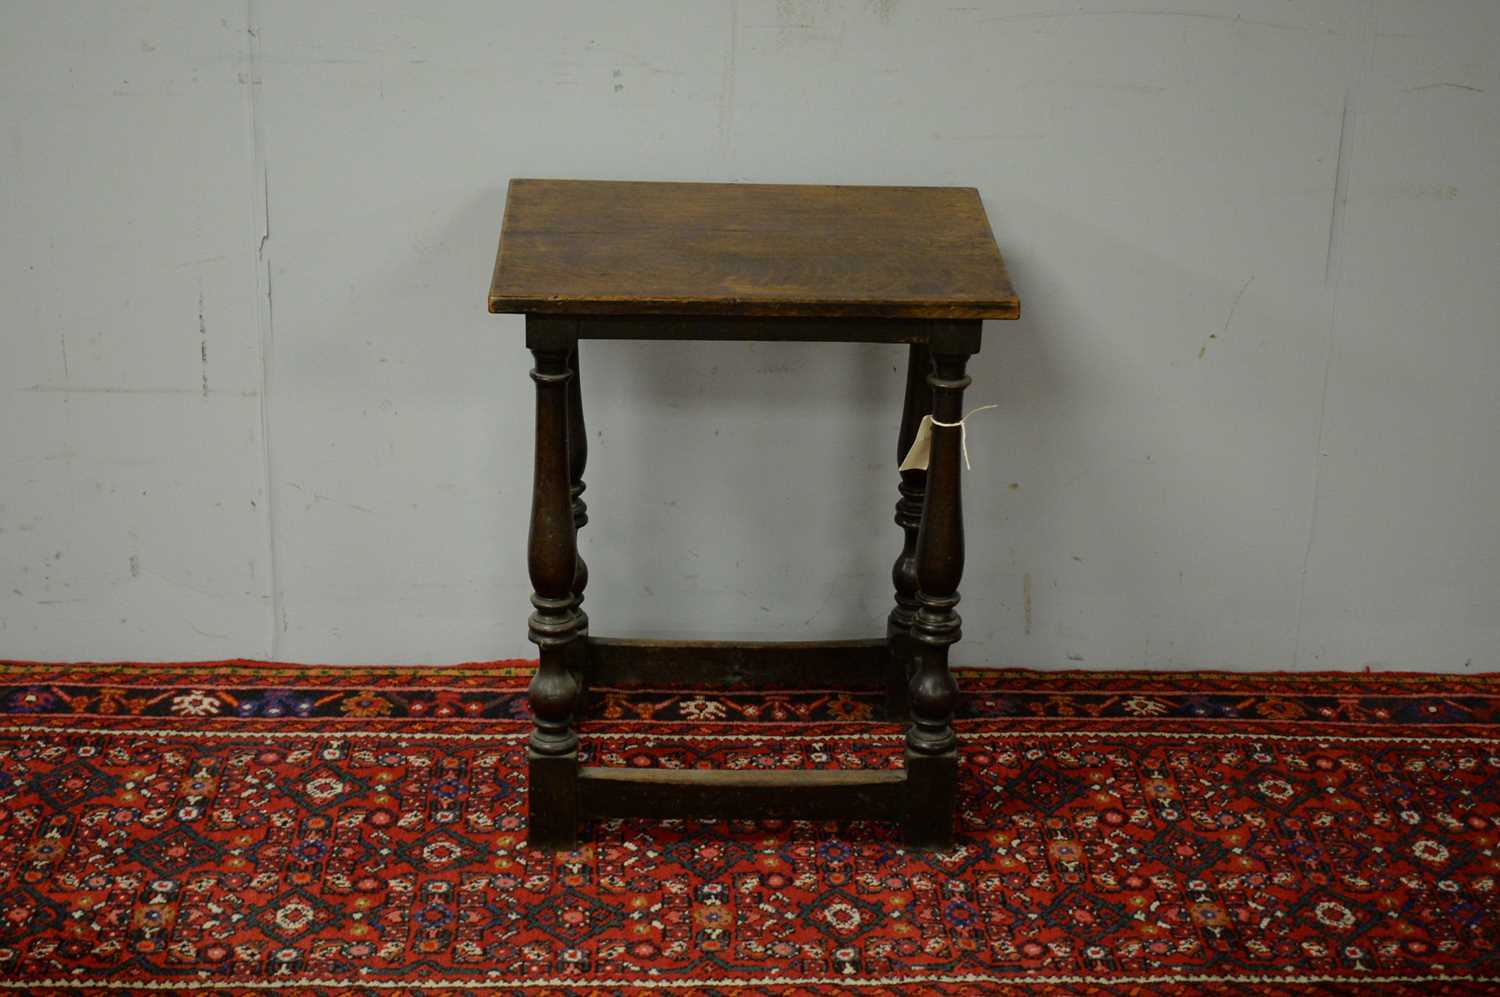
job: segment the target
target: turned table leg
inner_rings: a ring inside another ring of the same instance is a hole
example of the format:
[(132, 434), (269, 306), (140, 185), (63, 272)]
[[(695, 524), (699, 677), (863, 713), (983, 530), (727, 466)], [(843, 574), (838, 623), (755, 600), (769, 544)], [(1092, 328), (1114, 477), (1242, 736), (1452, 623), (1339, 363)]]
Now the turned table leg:
[(581, 496), (586, 489), (584, 478), (587, 461), (587, 437), (582, 404), (579, 350), (576, 344), (569, 357), (569, 365), (572, 375), (568, 388), (569, 493), (575, 536), (575, 570), (572, 585), (573, 608), (578, 617), (577, 638), (572, 642), (569, 669), (579, 687), (575, 705), (574, 721), (581, 720), (587, 709), (588, 684), (587, 657), (588, 616), (581, 608), (588, 579), (588, 568), (580, 552), (576, 552), (576, 535), (588, 521), (587, 505)]
[(569, 354), (574, 346), (563, 337), (539, 333), (534, 337), (528, 327), (528, 345), (536, 360), (531, 376), (536, 384), (536, 430), (533, 496), (528, 544), (528, 568), (534, 591), (528, 636), (539, 648), (540, 663), (528, 689), (534, 725), (528, 742), (529, 784), (528, 842), (535, 848), (571, 849), (576, 841), (577, 809), (577, 737), (572, 722), (579, 685), (570, 668), (577, 659), (583, 625), (574, 590), (579, 565), (576, 549), (575, 515), (572, 498), (569, 441)]
[[(895, 605), (888, 618), (887, 637), (891, 649), (887, 670), (885, 704), (887, 717), (893, 720), (906, 720), (909, 714), (908, 688), (911, 677), (913, 658), (911, 627), (918, 605), (917, 597), (918, 587), (916, 555), (918, 532), (921, 522), (927, 475), (925, 469), (900, 470), (899, 499), (895, 507), (895, 522), (904, 531), (903, 548), (893, 567), (892, 576), (895, 592)], [(914, 441), (922, 418), (931, 412), (932, 394), (927, 379), (932, 364), (926, 343), (913, 343), (909, 349), (905, 391), (897, 448), (898, 465), (904, 460)]]
[(958, 690), (949, 670), (949, 648), (961, 638), (960, 618), (955, 610), (964, 560), (964, 544), (961, 504), (961, 427), (935, 424), (960, 422), (963, 392), (971, 380), (965, 375), (968, 353), (946, 351), (933, 345), (933, 369), (927, 380), (933, 389), (931, 450), (916, 555), (919, 604), (910, 627), (915, 665), (910, 687), (911, 724), (907, 732), (905, 758), (908, 783), (906, 836), (910, 845), (940, 847), (952, 843), (957, 781), (957, 743), (952, 724)]

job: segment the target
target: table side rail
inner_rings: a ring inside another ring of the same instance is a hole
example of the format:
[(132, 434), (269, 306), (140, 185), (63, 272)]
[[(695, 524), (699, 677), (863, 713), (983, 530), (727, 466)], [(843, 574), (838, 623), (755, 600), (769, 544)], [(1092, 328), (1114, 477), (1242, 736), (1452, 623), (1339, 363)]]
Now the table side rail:
[(783, 817), (811, 820), (836, 819), (899, 819), (905, 804), (906, 774), (901, 770), (793, 770), (767, 771), (642, 769), (583, 767), (578, 771), (580, 816), (599, 818), (621, 817), (749, 819)]

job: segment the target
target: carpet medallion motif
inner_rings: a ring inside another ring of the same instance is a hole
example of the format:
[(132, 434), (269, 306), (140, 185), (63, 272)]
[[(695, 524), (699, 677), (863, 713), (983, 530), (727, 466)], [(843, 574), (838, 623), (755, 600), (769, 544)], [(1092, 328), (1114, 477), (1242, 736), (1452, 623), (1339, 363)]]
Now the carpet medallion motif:
[[(862, 823), (604, 821), (581, 850), (552, 857), (525, 847), (525, 661), (433, 669), (304, 667), (224, 662), (176, 666), (0, 664), (0, 988), (32, 994), (130, 991), (345, 994), (866, 993), (1484, 993), (1500, 989), (1500, 678), (1483, 676), (962, 672), (960, 838), (947, 852), (910, 852), (888, 824)], [(875, 768), (901, 765), (902, 728), (877, 719), (878, 697), (853, 692), (598, 691), (581, 739), (593, 765), (736, 768)]]

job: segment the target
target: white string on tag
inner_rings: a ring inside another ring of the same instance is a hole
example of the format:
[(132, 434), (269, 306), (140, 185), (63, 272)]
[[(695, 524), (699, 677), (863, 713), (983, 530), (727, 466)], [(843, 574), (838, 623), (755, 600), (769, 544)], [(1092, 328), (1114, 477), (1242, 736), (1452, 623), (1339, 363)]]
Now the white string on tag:
[(955, 427), (960, 428), (960, 442), (965, 468), (972, 469), (966, 443), (967, 431), (966, 423), (968, 419), (978, 412), (998, 408), (998, 404), (989, 404), (973, 408), (955, 423), (945, 423), (935, 419), (931, 420), (932, 424), (949, 428)]
[(935, 419), (930, 415), (924, 415), (912, 445), (902, 462), (899, 470), (927, 470), (930, 455), (931, 425), (960, 429), (960, 441), (965, 469), (972, 469), (966, 442), (967, 432), (966, 423), (968, 419), (978, 412), (998, 408), (999, 404), (988, 404), (972, 409), (956, 422), (943, 422)]

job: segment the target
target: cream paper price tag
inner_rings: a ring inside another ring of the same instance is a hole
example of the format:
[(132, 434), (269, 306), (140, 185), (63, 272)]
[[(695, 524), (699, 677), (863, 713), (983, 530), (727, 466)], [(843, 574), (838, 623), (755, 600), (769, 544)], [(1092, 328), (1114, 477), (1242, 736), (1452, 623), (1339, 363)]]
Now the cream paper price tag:
[(922, 419), (912, 444), (898, 469), (902, 471), (913, 470), (927, 470), (930, 460), (932, 429), (933, 425), (960, 429), (960, 441), (965, 469), (972, 469), (967, 446), (967, 420), (979, 412), (999, 407), (996, 403), (973, 408), (957, 422), (947, 423), (934, 420), (931, 415), (925, 415)]

